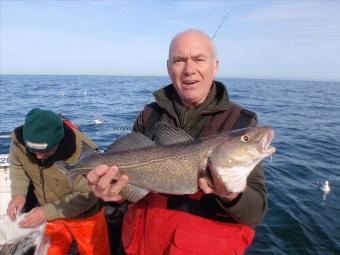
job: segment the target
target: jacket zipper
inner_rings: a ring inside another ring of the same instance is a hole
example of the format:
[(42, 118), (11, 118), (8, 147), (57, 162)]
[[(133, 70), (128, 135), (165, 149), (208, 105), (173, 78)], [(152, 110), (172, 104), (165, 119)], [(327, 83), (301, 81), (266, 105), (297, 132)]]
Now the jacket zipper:
[(43, 167), (39, 167), (40, 173), (40, 182), (42, 186), (43, 197), (45, 202), (46, 204), (47, 202), (45, 190), (45, 184), (43, 176), (43, 169), (44, 169)]

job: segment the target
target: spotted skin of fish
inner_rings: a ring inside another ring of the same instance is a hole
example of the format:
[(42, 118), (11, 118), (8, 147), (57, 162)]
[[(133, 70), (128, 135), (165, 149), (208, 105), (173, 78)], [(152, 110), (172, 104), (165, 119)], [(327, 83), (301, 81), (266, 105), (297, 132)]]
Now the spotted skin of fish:
[(118, 166), (120, 175), (127, 175), (129, 178), (129, 184), (146, 190), (161, 193), (178, 195), (195, 193), (198, 189), (198, 178), (202, 176), (211, 182), (207, 168), (208, 160), (214, 167), (213, 169), (222, 182), (228, 182), (223, 177), (224, 173), (230, 169), (235, 167), (242, 171), (250, 171), (264, 158), (271, 155), (275, 152), (275, 148), (271, 146), (271, 142), (274, 136), (274, 130), (270, 127), (253, 127), (229, 132), (224, 132), (204, 138), (167, 145), (149, 144), (143, 147), (127, 149), (120, 151), (115, 150), (114, 152), (109, 151), (93, 154), (83, 158), (77, 163), (73, 165), (62, 164), (58, 164), (59, 169), (69, 176), (71, 182), (81, 175), (85, 175), (97, 166), (103, 164), (111, 166), (114, 165)]

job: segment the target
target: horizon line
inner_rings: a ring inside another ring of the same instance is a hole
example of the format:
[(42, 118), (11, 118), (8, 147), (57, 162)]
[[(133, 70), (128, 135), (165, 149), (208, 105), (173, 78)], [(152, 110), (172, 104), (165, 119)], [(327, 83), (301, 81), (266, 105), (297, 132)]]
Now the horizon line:
[[(1, 74), (0, 72), (0, 76), (106, 76), (127, 77), (161, 77), (168, 78), (170, 79), (168, 75), (128, 75), (124, 74), (120, 75), (116, 74)], [(214, 78), (214, 80), (219, 79), (236, 79), (257, 80), (269, 80), (290, 81), (300, 81), (321, 82), (331, 82), (340, 83), (340, 79), (338, 80), (326, 80), (318, 79), (312, 80), (314, 79), (292, 78), (279, 78), (259, 77), (233, 77), (219, 76), (219, 75)]]

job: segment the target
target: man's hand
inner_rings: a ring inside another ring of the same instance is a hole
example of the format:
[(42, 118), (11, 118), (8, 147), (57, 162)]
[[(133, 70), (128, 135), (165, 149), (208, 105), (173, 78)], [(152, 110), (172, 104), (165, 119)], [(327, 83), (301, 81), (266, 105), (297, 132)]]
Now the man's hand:
[(39, 226), (48, 220), (47, 219), (47, 218), (42, 207), (35, 207), (29, 212), (25, 215), (25, 218), (18, 223), (19, 227), (24, 228), (34, 228)]
[(7, 210), (7, 214), (12, 221), (13, 221), (16, 219), (16, 215), (20, 214), (20, 213), (22, 209), (25, 204), (26, 200), (26, 197), (22, 195), (18, 195), (18, 196), (13, 197), (9, 203), (8, 206)]
[(106, 201), (121, 202), (124, 200), (120, 193), (124, 187), (128, 184), (128, 176), (125, 175), (119, 176), (119, 170), (117, 166), (113, 166), (109, 167), (106, 165), (101, 165), (90, 171), (87, 175), (87, 179), (90, 187), (96, 196)]
[(218, 190), (214, 188), (209, 185), (206, 179), (202, 178), (200, 178), (199, 181), (199, 186), (203, 193), (206, 194), (210, 194), (212, 193), (216, 195), (225, 200), (230, 201), (234, 200), (240, 193), (229, 193), (221, 194)]

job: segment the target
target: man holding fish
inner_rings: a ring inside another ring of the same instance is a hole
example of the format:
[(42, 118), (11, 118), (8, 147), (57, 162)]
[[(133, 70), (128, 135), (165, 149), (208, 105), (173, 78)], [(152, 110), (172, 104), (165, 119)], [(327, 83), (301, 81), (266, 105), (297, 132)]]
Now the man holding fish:
[[(146, 106), (137, 119), (134, 125), (134, 131), (142, 134), (154, 141), (149, 143), (134, 133), (131, 134), (131, 140), (124, 138), (108, 149), (107, 156), (120, 154), (128, 160), (128, 153), (133, 153), (144, 146), (143, 160), (135, 163), (115, 163), (103, 159), (103, 164), (96, 167), (87, 174), (89, 184), (96, 195), (106, 201), (123, 202), (126, 198), (136, 202), (130, 205), (124, 217), (122, 235), (122, 243), (126, 254), (152, 255), (165, 254), (242, 254), (254, 237), (253, 227), (261, 222), (267, 207), (266, 191), (263, 168), (260, 162), (263, 158), (272, 154), (276, 150), (270, 144), (274, 134), (270, 127), (256, 128), (256, 115), (229, 100), (227, 91), (223, 84), (213, 80), (218, 68), (218, 61), (212, 40), (203, 32), (193, 29), (184, 31), (175, 36), (170, 45), (167, 66), (172, 83), (154, 93), (156, 101)], [(161, 185), (156, 186), (157, 178), (148, 183), (139, 180), (136, 176), (143, 176), (138, 169), (144, 169), (145, 178), (152, 176), (162, 179), (162, 174), (167, 178)], [(134, 140), (143, 140), (144, 145), (126, 146)], [(186, 189), (185, 185), (192, 182), (188, 175), (193, 176), (195, 183)], [(224, 132), (248, 127), (255, 127), (238, 131), (226, 133)], [(173, 169), (173, 177), (167, 175), (168, 168)], [(150, 164), (159, 171), (153, 173)], [(133, 164), (138, 167), (132, 171)], [(157, 151), (165, 152), (158, 155)]]

